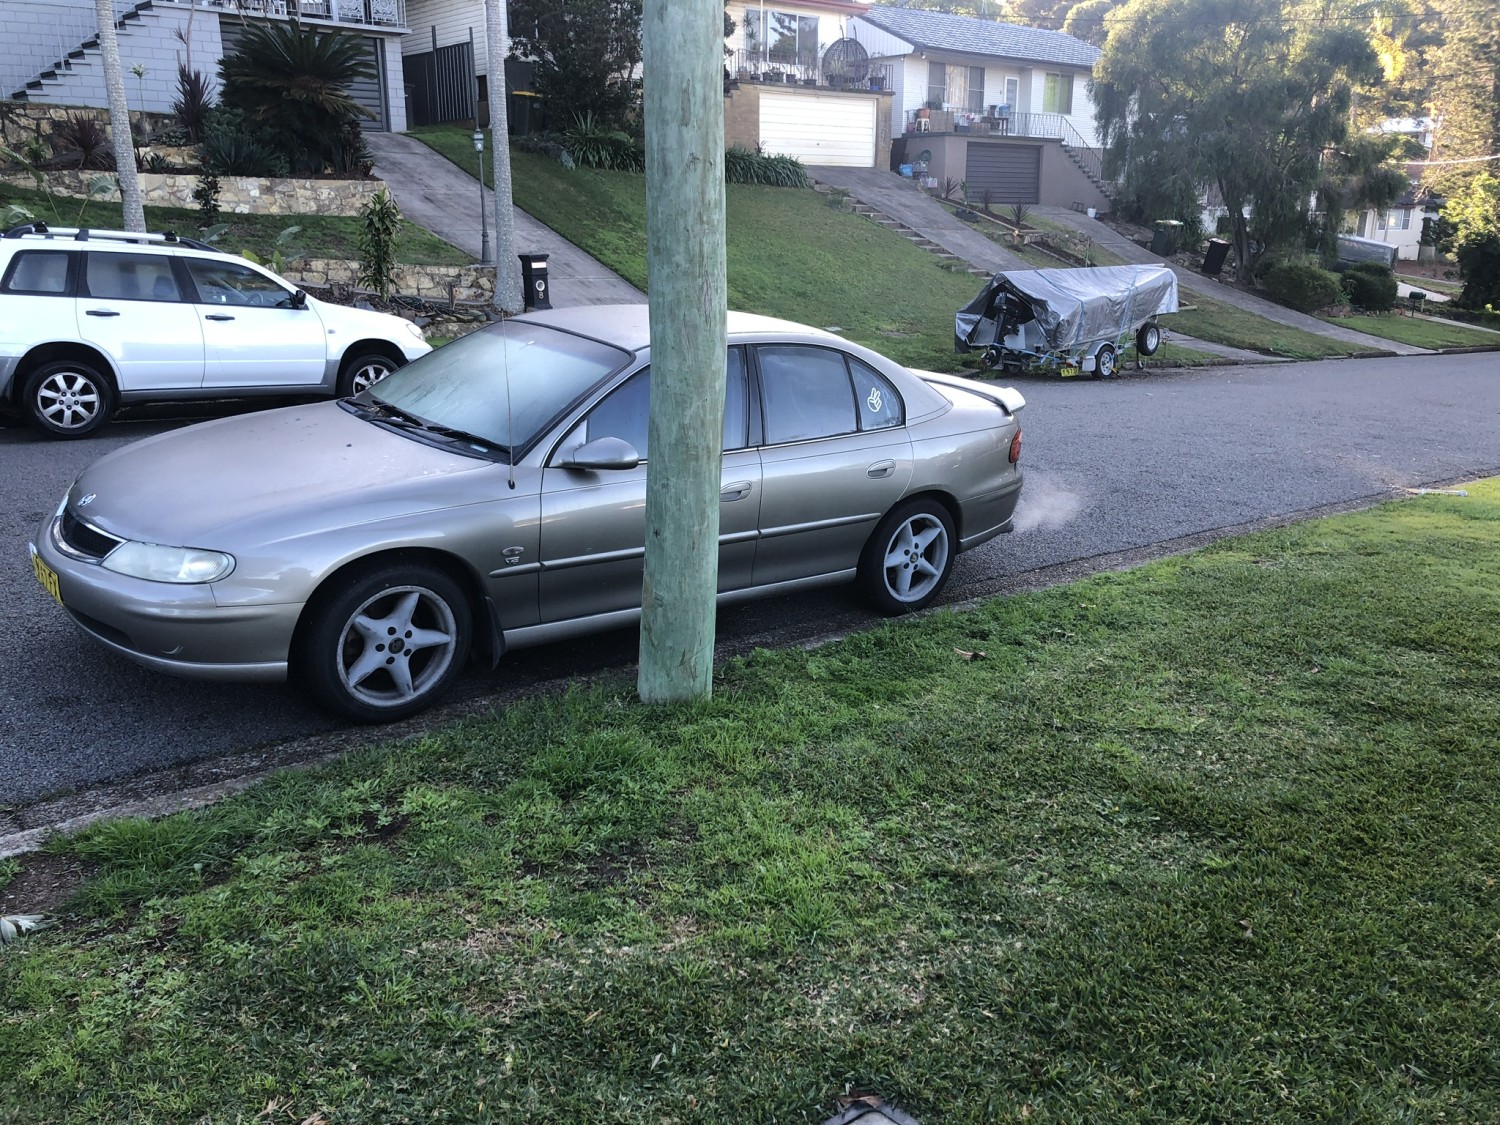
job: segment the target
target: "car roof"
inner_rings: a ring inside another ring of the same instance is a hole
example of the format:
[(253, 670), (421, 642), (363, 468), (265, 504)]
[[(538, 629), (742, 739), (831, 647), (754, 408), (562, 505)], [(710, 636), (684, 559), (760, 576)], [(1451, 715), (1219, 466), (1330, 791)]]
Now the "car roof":
[[(523, 322), (542, 324), (599, 340), (633, 352), (644, 352), (650, 345), (649, 306), (643, 303), (590, 305), (529, 312), (513, 319)], [(824, 330), (782, 319), (730, 310), (727, 314), (727, 332), (732, 341), (765, 334), (807, 337), (838, 341), (840, 337)]]

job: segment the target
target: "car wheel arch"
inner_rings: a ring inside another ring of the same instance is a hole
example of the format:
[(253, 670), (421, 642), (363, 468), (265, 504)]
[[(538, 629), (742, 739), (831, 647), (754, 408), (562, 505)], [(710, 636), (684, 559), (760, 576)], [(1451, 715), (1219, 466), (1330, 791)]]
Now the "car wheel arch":
[(10, 395), (14, 402), (19, 403), (27, 380), (34, 371), (47, 364), (55, 362), (79, 362), (94, 366), (109, 379), (112, 390), (118, 398), (120, 390), (118, 372), (109, 356), (95, 348), (79, 343), (58, 342), (39, 345), (27, 352), (18, 363), (12, 381)]
[(359, 574), (389, 566), (407, 564), (425, 565), (437, 568), (458, 584), (468, 600), (475, 640), (475, 656), (481, 655), (487, 660), (496, 661), (503, 650), (503, 641), (499, 634), (498, 618), (477, 574), (457, 556), (434, 548), (418, 547), (399, 547), (351, 558), (330, 569), (321, 580), (302, 608), (292, 635), (289, 652), (293, 660), (302, 650), (311, 618), (320, 606), (339, 592), (341, 580), (346, 583)]
[(882, 519), (896, 508), (913, 500), (926, 499), (934, 499), (944, 506), (955, 530), (957, 538), (961, 541), (963, 534), (963, 527), (960, 504), (952, 494), (937, 488), (928, 488), (903, 495), (887, 512), (882, 514)]

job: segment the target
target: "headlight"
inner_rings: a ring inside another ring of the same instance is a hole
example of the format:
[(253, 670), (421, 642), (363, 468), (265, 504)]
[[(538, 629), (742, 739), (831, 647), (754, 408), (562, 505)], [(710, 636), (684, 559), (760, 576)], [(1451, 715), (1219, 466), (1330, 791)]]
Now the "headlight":
[(199, 549), (173, 547), (126, 541), (112, 551), (102, 562), (103, 568), (141, 579), (166, 583), (195, 584), (214, 582), (228, 575), (235, 565), (234, 557), (221, 552)]
[(426, 342), (421, 328), (411, 321), (403, 321), (409, 332), (415, 336), (419, 341)]

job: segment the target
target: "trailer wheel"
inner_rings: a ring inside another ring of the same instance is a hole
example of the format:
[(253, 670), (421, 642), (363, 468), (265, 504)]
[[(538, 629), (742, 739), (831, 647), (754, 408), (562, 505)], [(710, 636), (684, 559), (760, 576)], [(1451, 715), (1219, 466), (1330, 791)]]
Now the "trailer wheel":
[(1139, 355), (1148, 357), (1154, 354), (1159, 349), (1162, 338), (1160, 326), (1153, 322), (1147, 322), (1141, 326), (1136, 335), (1136, 349)]
[(1093, 377), (1097, 379), (1106, 379), (1113, 378), (1117, 371), (1117, 355), (1115, 347), (1111, 344), (1105, 343), (1096, 351)]

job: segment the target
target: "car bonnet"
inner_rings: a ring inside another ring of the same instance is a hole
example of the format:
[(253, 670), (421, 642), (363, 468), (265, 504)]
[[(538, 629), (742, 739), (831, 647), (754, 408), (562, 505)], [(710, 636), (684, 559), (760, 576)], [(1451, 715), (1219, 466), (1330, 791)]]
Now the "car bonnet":
[(495, 467), (492, 462), (436, 448), (360, 418), (331, 401), (208, 422), (143, 440), (103, 457), (78, 476), (68, 500), (83, 519), (118, 537), (169, 545), (227, 548), (253, 528), (257, 535), (293, 534), (463, 503), (468, 487), (450, 488), (457, 478)]

